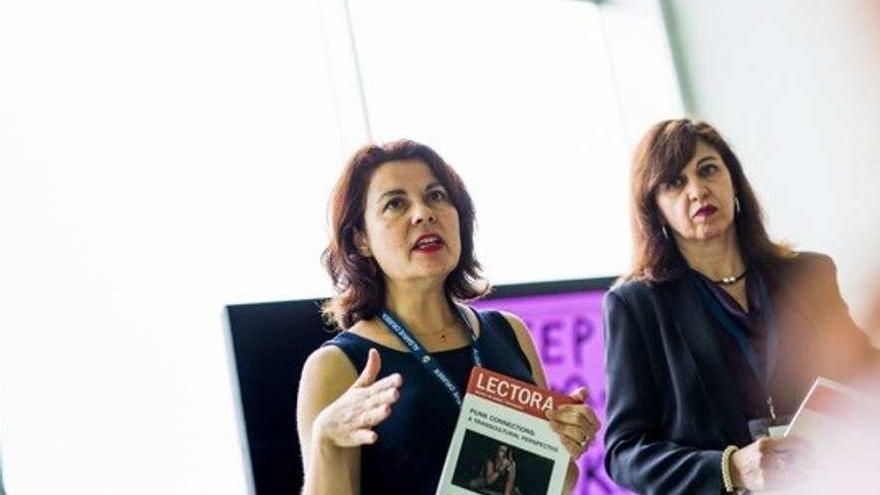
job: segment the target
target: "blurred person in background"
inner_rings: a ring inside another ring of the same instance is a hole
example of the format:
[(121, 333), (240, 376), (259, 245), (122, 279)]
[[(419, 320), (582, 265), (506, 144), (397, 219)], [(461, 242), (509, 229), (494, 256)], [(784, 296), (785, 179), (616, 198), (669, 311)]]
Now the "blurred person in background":
[[(630, 178), (635, 257), (631, 271), (605, 297), (607, 398), (606, 469), (617, 483), (636, 492), (652, 494), (708, 494), (789, 486), (805, 479), (813, 456), (821, 457), (823, 448), (792, 437), (772, 438), (767, 435), (789, 421), (818, 375), (847, 383), (880, 366), (880, 354), (854, 323), (838, 289), (835, 264), (827, 255), (797, 251), (770, 240), (764, 226), (761, 208), (736, 155), (710, 124), (683, 119), (662, 121), (651, 127), (637, 148)], [(822, 207), (823, 198), (803, 198), (805, 210)]]
[[(332, 196), (330, 206), (332, 238), (323, 259), (339, 293), (324, 306), (325, 315), (343, 331), (310, 356), (304, 367), (299, 390), (297, 423), (305, 476), (304, 494), (435, 494), (471, 369), (476, 365), (546, 388), (543, 369), (525, 324), (513, 314), (475, 311), (464, 303), (488, 292), (474, 253), (475, 214), (472, 200), (456, 172), (430, 147), (405, 139), (383, 145), (368, 145), (358, 151), (343, 171)], [(572, 395), (579, 403), (548, 411), (548, 420), (575, 461), (585, 452), (600, 426), (595, 414), (585, 403), (586, 389), (576, 390)], [(577, 480), (577, 466), (571, 462), (566, 481), (567, 493)]]

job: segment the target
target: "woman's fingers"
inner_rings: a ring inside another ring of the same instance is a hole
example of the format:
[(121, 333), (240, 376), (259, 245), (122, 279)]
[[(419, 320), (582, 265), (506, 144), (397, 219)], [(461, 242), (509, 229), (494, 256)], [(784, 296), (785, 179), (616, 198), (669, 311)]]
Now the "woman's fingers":
[(355, 445), (370, 444), (374, 443), (378, 439), (378, 435), (374, 431), (367, 429), (359, 429), (351, 433), (351, 438)]
[(560, 440), (573, 458), (577, 460), (585, 451), (592, 440), (592, 436), (588, 430), (580, 426), (572, 425), (561, 423), (550, 418), (549, 423), (552, 430), (559, 436)]
[(362, 371), (355, 381), (352, 387), (365, 387), (371, 385), (375, 380), (381, 367), (381, 358), (377, 350), (372, 347), (368, 352), (367, 361)]
[(584, 451), (584, 447), (568, 438), (564, 436), (560, 436), (560, 439), (563, 445), (569, 453), (572, 458), (576, 460), (582, 455)]
[(579, 403), (582, 403), (587, 400), (588, 396), (588, 392), (587, 388), (583, 387), (577, 387), (572, 393), (568, 395)]
[(561, 436), (563, 436), (580, 445), (584, 445), (591, 440), (590, 432), (586, 429), (580, 426), (576, 426), (551, 422), (551, 427)]
[(396, 402), (399, 398), (399, 392), (397, 388), (388, 388), (386, 389), (368, 393), (367, 397), (363, 402), (363, 406), (367, 409), (369, 409)]
[(387, 404), (383, 404), (378, 406), (367, 409), (361, 414), (358, 422), (354, 426), (357, 428), (371, 428), (380, 423), (390, 415), (391, 411), (391, 406)]
[(399, 388), (402, 384), (402, 376), (397, 372), (387, 376), (364, 388), (368, 393), (379, 392), (389, 388)]
[(569, 396), (579, 402), (578, 404), (572, 405), (563, 405), (558, 409), (564, 411), (567, 409), (571, 409), (576, 410), (586, 415), (587, 421), (598, 429), (601, 424), (592, 408), (585, 404), (585, 403), (589, 402), (589, 393), (587, 387), (577, 387)]
[(353, 426), (357, 428), (365, 427), (369, 428), (379, 423), (388, 417), (391, 412), (391, 405), (399, 399), (400, 395), (398, 388), (401, 384), (402, 380), (400, 374), (393, 374), (378, 381), (369, 387), (362, 390), (362, 394), (352, 397), (353, 406), (361, 411), (357, 423)]
[(588, 418), (589, 423), (594, 427), (594, 431), (598, 431), (601, 427), (601, 422), (593, 409), (587, 406), (586, 410)]
[(593, 410), (585, 405), (564, 405), (551, 413), (552, 419), (560, 423), (577, 426), (582, 426), (594, 433), (599, 430), (601, 425)]
[(361, 373), (351, 387), (322, 413), (326, 415), (331, 437), (338, 446), (351, 447), (375, 442), (379, 436), (371, 429), (386, 419), (391, 413), (391, 407), (400, 397), (399, 388), (402, 384), (402, 375), (395, 373), (376, 381), (381, 365), (381, 360), (376, 349), (370, 349), (367, 362)]
[(812, 449), (808, 442), (793, 437), (770, 438), (766, 437), (758, 440), (736, 452), (732, 458), (741, 483), (747, 488), (754, 490), (771, 489), (788, 484), (793, 481), (808, 479), (809, 473), (809, 459)]
[(810, 454), (812, 450), (811, 444), (807, 441), (801, 438), (794, 436), (787, 436), (779, 438), (773, 439), (773, 441), (771, 449), (776, 452), (795, 455), (803, 455)]
[(779, 438), (770, 439), (768, 452), (769, 462), (769, 470), (775, 471), (778, 476), (789, 477), (803, 476), (811, 470), (815, 465), (814, 452), (812, 446), (809, 442), (797, 437), (783, 437)]
[(395, 402), (399, 399), (399, 388), (402, 382), (402, 377), (398, 374), (393, 374), (378, 381), (366, 388), (362, 389), (360, 393), (352, 397), (352, 401), (355, 407), (367, 410), (391, 404)]
[(553, 411), (553, 415), (558, 421), (573, 424), (581, 424), (581, 422), (591, 423), (593, 421), (589, 413), (590, 410), (588, 406), (584, 405), (563, 405)]

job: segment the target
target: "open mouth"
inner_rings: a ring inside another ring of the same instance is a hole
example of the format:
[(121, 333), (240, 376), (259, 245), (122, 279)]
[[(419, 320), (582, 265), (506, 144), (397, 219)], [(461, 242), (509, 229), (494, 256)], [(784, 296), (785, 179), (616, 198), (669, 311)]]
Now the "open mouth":
[(442, 238), (438, 235), (434, 234), (424, 235), (418, 238), (412, 249), (413, 251), (424, 252), (433, 252), (442, 248), (445, 244)]

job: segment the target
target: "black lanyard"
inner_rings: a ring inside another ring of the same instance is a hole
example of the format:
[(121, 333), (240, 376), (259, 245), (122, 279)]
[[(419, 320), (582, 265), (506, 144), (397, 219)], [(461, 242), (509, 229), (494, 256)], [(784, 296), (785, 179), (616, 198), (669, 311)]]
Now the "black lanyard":
[[(386, 307), (379, 316), (382, 320), (411, 352), (428, 372), (443, 385), (460, 408), (463, 400), (461, 392), (446, 372), (398, 318)], [(468, 330), (471, 337), (474, 363), (477, 367), (482, 366), (477, 344), (477, 337), (459, 306), (450, 301), (458, 317)]]
[(712, 314), (726, 332), (734, 339), (757, 379), (764, 387), (767, 398), (766, 402), (771, 417), (775, 422), (777, 418), (770, 389), (772, 376), (775, 368), (778, 352), (779, 332), (773, 308), (766, 285), (759, 273), (755, 272), (755, 278), (758, 289), (764, 326), (766, 331), (766, 372), (762, 375), (757, 353), (749, 341), (741, 327), (734, 322), (721, 305), (709, 292), (700, 280), (695, 281), (702, 299)]

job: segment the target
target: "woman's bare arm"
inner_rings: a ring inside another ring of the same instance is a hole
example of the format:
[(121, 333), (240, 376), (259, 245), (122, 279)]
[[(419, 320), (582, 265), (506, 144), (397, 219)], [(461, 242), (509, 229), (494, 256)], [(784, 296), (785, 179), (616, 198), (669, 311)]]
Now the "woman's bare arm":
[(352, 364), (340, 349), (333, 347), (324, 347), (311, 354), (304, 366), (298, 392), (297, 417), (297, 426), (303, 462), (304, 482), (303, 495), (315, 495), (325, 493), (337, 493), (341, 495), (354, 495), (359, 492), (360, 466), (360, 448), (340, 448), (321, 438), (314, 428), (314, 422), (319, 413), (344, 393), (357, 380), (357, 374)]
[(346, 495), (359, 493), (360, 480), (360, 445), (375, 443), (379, 437), (372, 428), (390, 416), (392, 404), (397, 401), (402, 378), (397, 372), (376, 381), (381, 365), (380, 354), (374, 349), (370, 349), (365, 367), (359, 376), (343, 352), (335, 347), (325, 347), (312, 354), (305, 364), (300, 385), (297, 412), (299, 438), (303, 457), (304, 495), (315, 495), (329, 493)]

